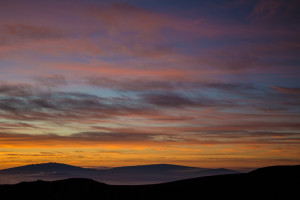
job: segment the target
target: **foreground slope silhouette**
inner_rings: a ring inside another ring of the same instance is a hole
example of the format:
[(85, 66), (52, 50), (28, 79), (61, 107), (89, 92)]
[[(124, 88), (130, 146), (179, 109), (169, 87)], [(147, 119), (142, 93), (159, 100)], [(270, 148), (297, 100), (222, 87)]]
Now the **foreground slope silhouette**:
[(300, 165), (295, 166), (277, 166), (261, 168), (248, 173), (240, 174), (223, 175), (203, 177), (184, 180), (160, 184), (132, 186), (125, 186), (109, 185), (86, 179), (71, 179), (49, 182), (44, 181), (26, 182), (14, 185), (0, 185), (0, 194), (3, 199), (43, 199), (47, 200), (68, 199), (72, 200), (76, 199), (97, 199), (101, 200), (112, 199), (140, 199), (138, 200), (149, 199), (300, 199), (299, 191), (300, 185)]

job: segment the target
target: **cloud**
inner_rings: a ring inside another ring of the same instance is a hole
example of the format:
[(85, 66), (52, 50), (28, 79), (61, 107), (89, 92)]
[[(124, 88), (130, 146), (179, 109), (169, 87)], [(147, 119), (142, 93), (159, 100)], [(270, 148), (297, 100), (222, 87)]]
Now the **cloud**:
[[(253, 96), (259, 97), (258, 95), (261, 91), (250, 82), (218, 82), (201, 80), (177, 79), (140, 78), (138, 77), (125, 78), (121, 77), (117, 78), (91, 76), (93, 77), (87, 77), (87, 84), (98, 88), (102, 88), (124, 92), (135, 92), (141, 103), (144, 103), (162, 107), (212, 107), (234, 107), (240, 105), (239, 99), (253, 98)], [(212, 91), (224, 96), (223, 100), (213, 97), (207, 97), (207, 93), (212, 92)], [(191, 92), (195, 94), (187, 96), (183, 94), (191, 93)], [(236, 98), (230, 98), (233, 94)], [(260, 98), (264, 98), (261, 95)]]
[[(272, 39), (270, 43), (279, 42), (284, 43), (292, 38), (297, 38), (298, 32), (294, 30), (271, 30), (251, 24), (242, 24), (230, 22), (221, 23), (209, 18), (204, 19), (199, 16), (194, 19), (168, 12), (164, 13), (126, 3), (89, 3), (77, 2), (73, 4), (66, 2), (52, 1), (48, 3), (35, 1), (34, 6), (24, 5), (23, 10), (20, 3), (14, 3), (6, 2), (2, 12), (3, 19), (8, 19), (2, 23), (3, 41), (14, 41), (14, 43), (3, 45), (0, 51), (0, 55), (7, 60), (14, 61), (20, 60), (17, 72), (25, 63), (40, 59), (40, 63), (35, 63), (33, 67), (28, 66), (25, 68), (42, 68), (55, 74), (71, 71), (79, 75), (83, 72), (95, 75), (102, 74), (136, 75), (151, 77), (161, 76), (183, 78), (187, 79), (192, 76), (206, 79), (227, 74), (247, 74), (252, 70), (259, 73), (268, 70), (274, 72), (273, 63), (267, 62), (263, 58), (267, 53), (256, 53), (260, 56), (249, 55), (249, 47), (240, 52), (237, 47), (241, 38), (258, 38), (260, 42), (265, 38)], [(212, 48), (213, 41), (223, 38), (239, 38), (235, 42), (223, 45), (216, 43), (217, 48)], [(60, 60), (73, 60), (75, 56), (79, 60), (76, 65), (64, 63), (60, 64)], [(196, 45), (201, 39), (206, 39), (203, 45)], [(45, 64), (45, 59), (50, 57), (51, 63)], [(74, 18), (78, 23), (74, 24), (69, 20)], [(37, 14), (43, 16), (40, 20), (36, 19)], [(150, 70), (156, 66), (162, 70)], [(223, 49), (223, 52), (216, 53), (217, 49)], [(261, 49), (265, 46), (258, 42)], [(275, 59), (272, 53), (270, 60)], [(246, 41), (239, 46), (245, 46)], [(56, 18), (61, 15), (60, 21)], [(33, 70), (35, 74), (39, 70)]]
[(50, 88), (53, 87), (57, 87), (67, 85), (67, 81), (65, 77), (61, 75), (53, 74), (54, 75), (42, 76), (38, 76), (34, 77), (34, 79), (40, 87), (42, 85)]
[[(124, 80), (117, 81), (113, 81), (109, 79), (101, 79), (100, 83), (94, 82), (88, 84), (97, 84), (101, 88), (116, 89), (122, 92), (138, 92), (133, 95), (125, 95), (117, 97), (103, 97), (86, 93), (62, 92), (45, 90), (41, 87), (34, 87), (28, 84), (4, 84), (0, 85), (0, 109), (2, 118), (21, 120), (35, 120), (52, 122), (61, 120), (68, 121), (83, 119), (90, 120), (94, 119), (115, 118), (128, 115), (138, 115), (151, 118), (154, 112), (158, 120), (158, 111), (161, 119), (175, 119), (174, 116), (164, 114), (165, 109), (171, 108), (177, 111), (184, 108), (203, 108), (225, 109), (241, 108), (245, 109), (254, 105), (252, 101), (252, 97), (254, 89), (252, 85), (236, 83), (204, 83), (159, 81), (138, 79), (137, 82)], [(50, 76), (40, 80), (40, 86), (55, 87), (66, 84), (65, 78), (61, 76)], [(213, 89), (220, 94), (229, 96), (226, 98), (219, 99), (202, 94)], [(265, 96), (257, 96), (254, 104), (258, 107), (264, 107)], [(278, 103), (287, 101), (276, 96)], [(192, 95), (186, 95), (191, 91), (199, 91)], [(238, 95), (234, 99), (230, 97), (231, 94)], [(243, 104), (237, 100), (245, 99)], [(91, 81), (99, 81), (98, 80), (88, 79)], [(288, 105), (288, 102), (281, 105)], [(182, 115), (181, 119), (186, 118)]]
[(294, 88), (282, 87), (278, 86), (274, 86), (271, 88), (275, 91), (280, 92), (278, 93), (291, 94), (300, 94), (300, 88)]
[[(247, 6), (242, 9), (238, 7), (223, 11), (239, 17), (221, 17), (222, 12), (212, 17), (198, 12), (194, 14), (188, 13), (193, 11), (177, 7), (180, 12), (171, 12), (168, 8), (162, 12), (145, 6), (143, 2), (139, 6), (126, 3), (66, 1), (30, 1), (26, 3), (12, 0), (0, 3), (0, 33), (1, 79), (10, 81), (0, 83), (0, 124), (2, 133), (0, 145), (23, 146), (58, 146), (62, 147), (116, 145), (139, 146), (145, 148), (149, 145), (182, 145), (183, 150), (185, 146), (226, 145), (265, 145), (270, 149), (279, 146), (297, 145), (299, 125), (299, 88), (295, 84), (288, 87), (279, 86), (284, 82), (296, 82), (298, 67), (298, 29), (293, 24), (299, 14), (296, 1), (264, 0), (247, 2)], [(244, 18), (254, 3), (257, 3), (247, 22)], [(241, 1), (223, 4), (241, 5)], [(211, 3), (210, 8), (221, 6)]]
[(285, 0), (259, 0), (255, 6), (251, 14), (250, 13), (250, 18), (254, 18), (256, 20), (264, 23), (266, 22), (270, 22), (278, 24), (295, 24), (299, 23), (299, 18), (300, 16), (298, 11), (299, 5), (300, 7), (299, 1), (295, 0), (283, 1)]
[(106, 88), (125, 91), (134, 91), (155, 90), (169, 90), (174, 89), (177, 87), (174, 85), (172, 85), (172, 82), (163, 80), (154, 80), (142, 78), (128, 79), (120, 79), (122, 78), (115, 79), (108, 77), (99, 77), (93, 76), (91, 77), (87, 77), (87, 84), (101, 88)]
[(182, 137), (171, 135), (163, 135), (165, 134), (157, 135), (148, 133), (124, 132), (83, 132), (65, 136), (53, 134), (41, 135), (34, 135), (26, 134), (0, 133), (0, 139), (1, 143), (0, 147), (10, 146), (14, 146), (20, 143), (21, 147), (52, 147), (60, 147), (64, 146), (73, 147), (88, 146), (86, 147), (96, 146), (100, 144), (107, 145), (115, 145), (122, 146), (135, 145), (139, 146), (150, 145), (169, 144), (184, 143), (188, 142)]
[(8, 131), (8, 130), (21, 129), (23, 130), (28, 129), (35, 129), (40, 127), (27, 123), (20, 123), (22, 122), (14, 123), (6, 123), (0, 122), (0, 129), (4, 130), (4, 129)]
[(0, 95), (11, 96), (26, 96), (31, 95), (34, 88), (32, 85), (28, 84), (11, 84), (3, 82), (0, 82)]
[(31, 40), (50, 39), (54, 39), (61, 38), (63, 35), (62, 31), (56, 30), (54, 28), (37, 26), (24, 24), (4, 24), (0, 29), (0, 39), (1, 37), (0, 43), (2, 44), (15, 43), (22, 41)]
[(196, 102), (191, 99), (178, 94), (172, 93), (163, 93), (161, 94), (146, 94), (141, 97), (143, 100), (144, 101), (150, 104), (163, 107), (173, 107), (188, 106), (192, 106), (196, 104)]
[(132, 103), (127, 97), (111, 98), (106, 98), (88, 94), (86, 93), (66, 92), (50, 91), (32, 87), (31, 85), (6, 84), (4, 85), (0, 85), (0, 117), (3, 118), (13, 120), (25, 120), (29, 121), (33, 120), (44, 121), (64, 121), (82, 119), (90, 120), (98, 118), (110, 118), (134, 113), (136, 114), (141, 112), (146, 113), (152, 110), (148, 110), (142, 105)]
[[(245, 93), (250, 92), (257, 89), (251, 82), (226, 82), (218, 81), (220, 82), (206, 80), (202, 80), (192, 79), (188, 73), (186, 76), (180, 77), (172, 77), (168, 78), (163, 76), (161, 77), (143, 77), (143, 75), (135, 75), (134, 71), (132, 71), (132, 76), (119, 77), (101, 76), (90, 76), (86, 77), (86, 84), (97, 87), (123, 91), (133, 91), (137, 92), (146, 91), (189, 91), (197, 89), (199, 90), (207, 88), (208, 89), (215, 89), (223, 92), (240, 93)], [(157, 75), (158, 74), (163, 71), (157, 71)], [(191, 69), (191, 74), (193, 73)]]
[(137, 147), (170, 145), (171, 146), (183, 145), (187, 146), (202, 145), (233, 145), (242, 146), (247, 144), (252, 145), (256, 144), (259, 145), (299, 145), (300, 133), (295, 133), (259, 132), (250, 132), (246, 133), (236, 132), (222, 132), (221, 130), (204, 133), (203, 131), (197, 134), (193, 133), (188, 133), (189, 128), (186, 126), (187, 132), (182, 127), (180, 132), (176, 133), (166, 132), (163, 133), (163, 129), (159, 132), (155, 132), (151, 130), (144, 130), (116, 129), (112, 129), (109, 131), (80, 132), (66, 135), (48, 134), (30, 134), (0, 133), (0, 147), (2, 148), (10, 146), (16, 148), (37, 148), (48, 147), (52, 148), (65, 147), (95, 147), (101, 145), (104, 147), (117, 145), (119, 147), (128, 147), (133, 146)]
[(238, 104), (230, 100), (222, 99), (224, 100), (218, 100), (213, 98), (209, 98), (204, 96), (195, 95), (189, 97), (183, 94), (172, 92), (167, 92), (157, 93), (152, 93), (138, 95), (142, 102), (159, 107), (160, 108), (171, 108), (175, 109), (190, 108), (198, 109), (199, 108), (206, 108), (210, 107), (217, 108), (225, 108), (238, 106)]
[(168, 16), (162, 14), (154, 13), (145, 9), (137, 7), (133, 5), (126, 3), (113, 3), (108, 5), (103, 5), (90, 7), (87, 11), (86, 15), (89, 15), (97, 19), (106, 25), (108, 30), (110, 34), (118, 34), (129, 31), (134, 34), (145, 33), (143, 34), (152, 33), (156, 31), (167, 25), (170, 20)]

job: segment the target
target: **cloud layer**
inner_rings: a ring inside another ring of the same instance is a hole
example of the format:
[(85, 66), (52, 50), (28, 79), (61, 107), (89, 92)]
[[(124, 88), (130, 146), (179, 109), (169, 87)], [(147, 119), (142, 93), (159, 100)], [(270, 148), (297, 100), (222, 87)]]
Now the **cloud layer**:
[[(286, 164), (298, 162), (300, 133), (299, 52), (299, 4), (296, 0), (286, 1), (277, 0), (227, 1), (206, 2), (202, 1), (175, 1), (172, 5), (164, 0), (154, 4), (149, 1), (128, 1), (121, 3), (117, 1), (39, 1), (31, 0), (27, 3), (17, 0), (0, 2), (0, 150), (7, 167), (23, 163), (33, 163), (34, 159), (21, 160), (4, 152), (13, 152), (17, 155), (38, 155), (39, 160), (48, 159), (52, 161), (73, 162), (79, 164), (85, 162), (95, 165), (101, 162), (91, 158), (97, 151), (119, 153), (105, 157), (107, 165), (121, 165), (127, 162), (139, 164), (166, 160), (173, 163), (190, 164), (200, 166), (203, 160), (211, 165), (241, 166), (245, 163), (256, 165), (271, 163)], [(41, 156), (44, 148), (50, 153), (55, 152), (55, 157)]]

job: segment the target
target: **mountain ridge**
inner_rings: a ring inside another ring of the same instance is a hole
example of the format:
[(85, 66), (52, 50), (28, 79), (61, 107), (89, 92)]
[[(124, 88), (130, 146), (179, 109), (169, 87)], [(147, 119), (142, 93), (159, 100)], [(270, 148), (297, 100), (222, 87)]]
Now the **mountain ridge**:
[[(86, 169), (95, 169), (97, 168), (88, 167), (90, 168), (81, 167), (68, 164), (53, 162), (49, 162), (45, 163), (42, 163), (32, 164), (20, 166), (10, 168), (2, 169), (0, 171), (4, 171), (8, 170), (25, 168), (30, 167), (48, 166), (54, 167), (57, 166), (61, 166), (77, 168)], [(206, 168), (192, 167), (188, 166), (171, 164), (163, 163), (159, 163), (157, 164), (140, 165), (126, 166), (114, 167), (110, 167), (104, 170), (114, 169), (121, 168), (141, 167), (152, 167), (150, 166), (157, 167), (168, 167), (166, 166), (175, 167), (182, 167), (189, 168), (206, 169), (213, 169), (211, 168)], [(222, 168), (217, 168), (220, 169)], [(223, 169), (225, 169), (224, 167)]]
[(63, 169), (72, 170), (70, 169), (75, 170), (75, 169), (80, 170), (87, 169), (85, 168), (79, 167), (62, 163), (51, 162), (45, 163), (33, 164), (21, 166), (5, 169), (0, 170), (0, 172), (10, 172), (23, 171), (27, 171), (29, 172), (35, 170), (44, 170), (48, 171), (49, 170), (58, 169), (58, 167), (61, 171)]
[(143, 165), (119, 167), (104, 169), (85, 168), (59, 163), (43, 163), (39, 164), (35, 164), (0, 170), (0, 185), (7, 182), (12, 184), (24, 181), (45, 180), (51, 181), (70, 178), (87, 178), (110, 184), (116, 184), (118, 185), (123, 184), (134, 185), (160, 183), (196, 177), (225, 174), (236, 173), (239, 172), (225, 169), (219, 169), (201, 168), (167, 164), (159, 164)]

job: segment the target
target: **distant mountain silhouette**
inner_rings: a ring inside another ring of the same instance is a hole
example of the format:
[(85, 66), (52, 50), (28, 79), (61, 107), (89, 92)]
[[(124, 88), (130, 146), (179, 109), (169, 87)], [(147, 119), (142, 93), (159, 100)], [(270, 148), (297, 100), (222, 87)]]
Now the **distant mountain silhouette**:
[(141, 165), (133, 166), (117, 167), (112, 169), (112, 170), (117, 171), (132, 171), (132, 170), (136, 171), (140, 171), (144, 172), (149, 171), (147, 172), (155, 171), (159, 171), (163, 172), (170, 171), (177, 171), (175, 170), (182, 171), (190, 171), (195, 170), (200, 171), (198, 170), (208, 169), (206, 168), (202, 168), (183, 166), (179, 165), (165, 164), (153, 164), (151, 165)]
[(87, 169), (70, 165), (58, 163), (51, 163), (51, 162), (49, 163), (35, 164), (17, 167), (1, 170), (0, 171), (0, 172), (9, 173), (35, 173), (42, 172), (40, 173), (51, 172), (65, 172), (82, 171), (93, 170), (91, 169)]
[(0, 195), (6, 199), (29, 199), (33, 200), (38, 199), (48, 200), (52, 199), (59, 200), (61, 199), (66, 200), (88, 199), (115, 200), (129, 199), (133, 200), (174, 199), (237, 199), (241, 200), (254, 199), (278, 199), (282, 200), (289, 199), (300, 199), (299, 191), (300, 185), (300, 165), (296, 166), (281, 166), (261, 168), (248, 173), (225, 175), (211, 176), (189, 179), (179, 181), (150, 185), (126, 186), (109, 185), (86, 179), (70, 179), (50, 182), (40, 181), (21, 183), (14, 185), (0, 185)]
[(37, 164), (18, 167), (2, 170), (0, 170), (0, 184), (13, 184), (25, 181), (30, 181), (41, 180), (50, 181), (71, 178), (87, 178), (110, 184), (123, 184), (127, 185), (148, 184), (160, 183), (197, 177), (226, 174), (233, 174), (238, 172), (226, 169), (218, 169), (200, 168), (166, 164), (141, 165), (137, 166), (118, 167), (109, 169), (91, 169), (78, 167), (59, 163), (44, 163), (42, 164)]

